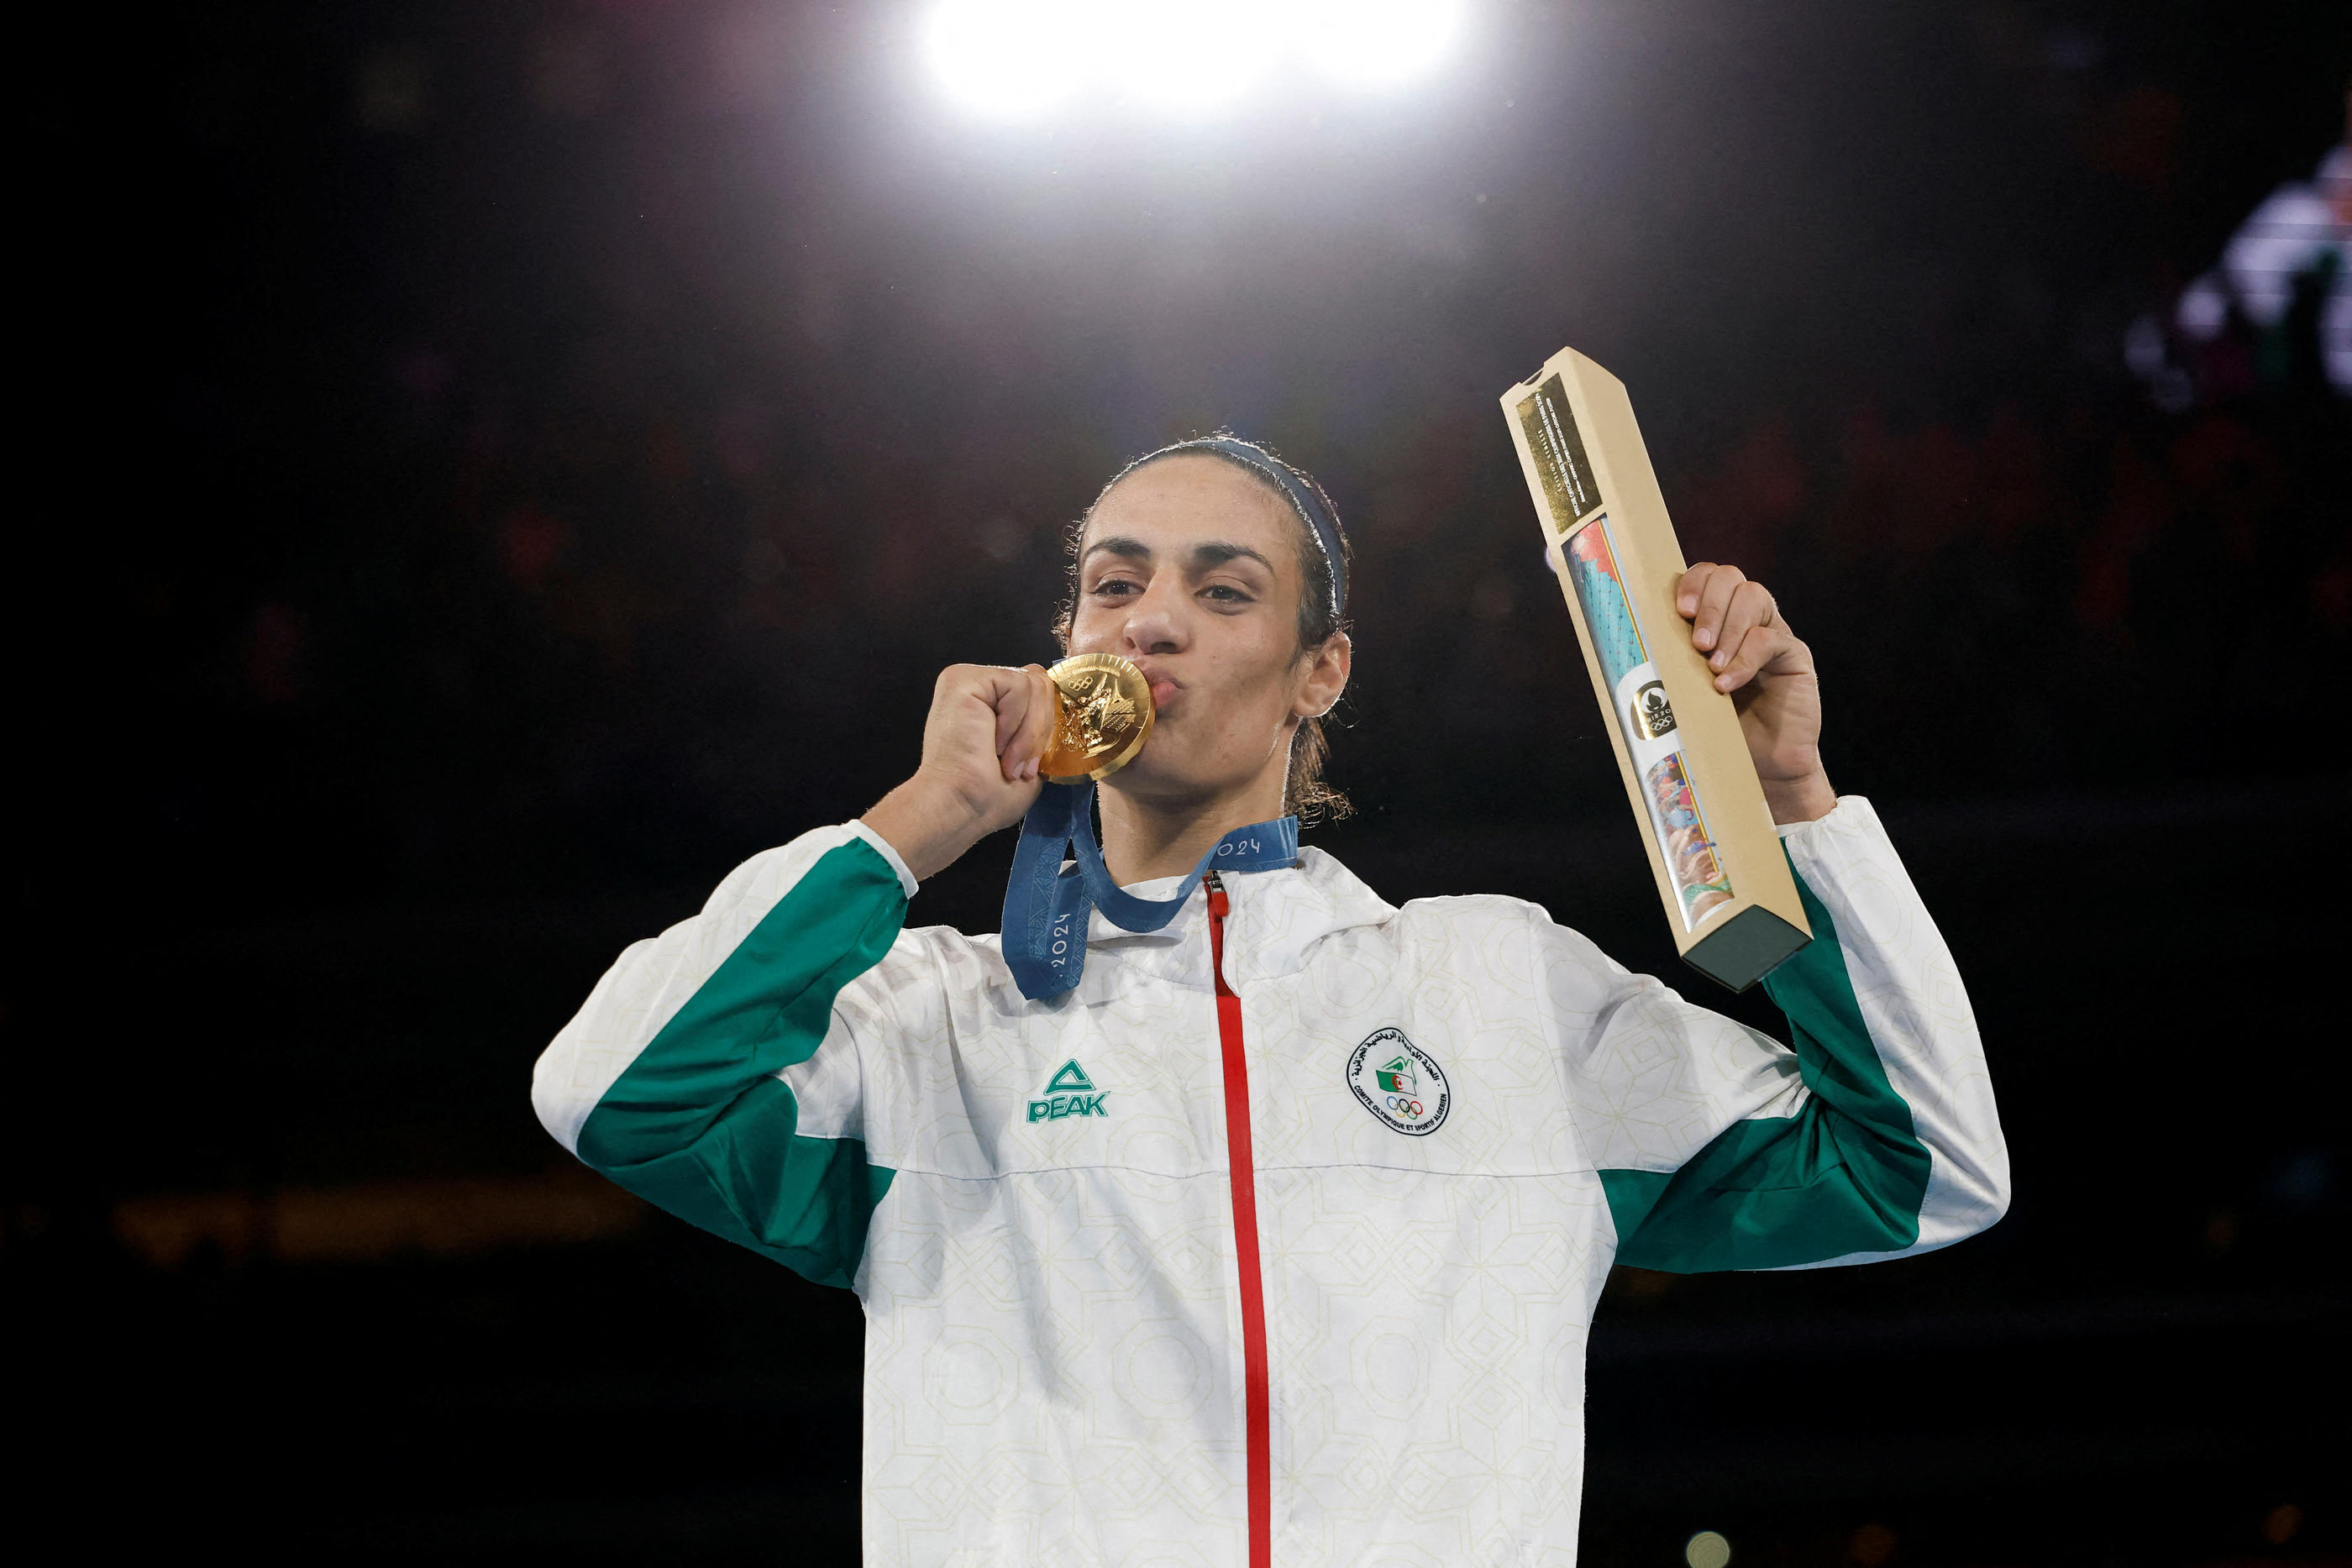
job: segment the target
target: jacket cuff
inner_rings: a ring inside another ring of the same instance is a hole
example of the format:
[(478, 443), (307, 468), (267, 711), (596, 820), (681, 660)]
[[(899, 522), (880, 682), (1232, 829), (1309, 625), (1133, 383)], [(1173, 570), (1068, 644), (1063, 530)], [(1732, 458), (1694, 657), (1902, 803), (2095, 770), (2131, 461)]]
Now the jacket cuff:
[(898, 876), (907, 897), (910, 902), (919, 890), (919, 882), (901, 857), (887, 841), (860, 820), (855, 820), (845, 825), (854, 834), (866, 842), (879, 853)]
[(1841, 836), (1857, 833), (1883, 833), (1883, 829), (1873, 807), (1866, 798), (1853, 795), (1841, 795), (1831, 811), (1811, 821), (1776, 825), (1776, 831), (1781, 841), (1801, 842), (1822, 834)]

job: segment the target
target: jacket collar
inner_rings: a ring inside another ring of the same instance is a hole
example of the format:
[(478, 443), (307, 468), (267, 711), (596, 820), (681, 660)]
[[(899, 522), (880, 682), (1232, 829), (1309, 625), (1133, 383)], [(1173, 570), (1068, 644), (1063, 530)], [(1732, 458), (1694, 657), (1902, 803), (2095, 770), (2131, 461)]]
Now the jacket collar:
[[(1237, 989), (1296, 973), (1307, 965), (1317, 944), (1343, 930), (1383, 923), (1397, 913), (1332, 856), (1312, 846), (1302, 848), (1297, 867), (1223, 878), (1230, 908), (1226, 927), (1226, 979)], [(1087, 969), (1079, 992), (1090, 1000), (1106, 994), (1118, 973), (1131, 968), (1177, 985), (1204, 990), (1213, 988), (1207, 914), (1207, 891), (1202, 887), (1162, 931), (1146, 934), (1127, 933), (1096, 911), (1089, 924)], [(1128, 885), (1125, 890), (1142, 897), (1170, 897), (1181, 878), (1169, 877)]]

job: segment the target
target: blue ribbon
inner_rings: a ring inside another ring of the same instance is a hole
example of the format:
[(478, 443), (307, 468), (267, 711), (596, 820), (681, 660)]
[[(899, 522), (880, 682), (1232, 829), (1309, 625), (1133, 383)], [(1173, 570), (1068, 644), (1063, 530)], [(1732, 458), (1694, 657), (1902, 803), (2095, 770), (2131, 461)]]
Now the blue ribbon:
[[(1095, 837), (1092, 817), (1096, 786), (1089, 781), (1075, 786), (1045, 783), (1024, 818), (1003, 904), (1002, 933), (1003, 954), (1024, 998), (1048, 1000), (1076, 988), (1083, 971), (1090, 912), (1097, 906), (1113, 924), (1133, 933), (1157, 932), (1171, 921), (1212, 869), (1241, 874), (1293, 866), (1298, 859), (1298, 818), (1288, 816), (1236, 830), (1217, 841), (1167, 901), (1145, 899), (1125, 893), (1113, 882)], [(1076, 872), (1064, 871), (1064, 852), (1075, 844)]]

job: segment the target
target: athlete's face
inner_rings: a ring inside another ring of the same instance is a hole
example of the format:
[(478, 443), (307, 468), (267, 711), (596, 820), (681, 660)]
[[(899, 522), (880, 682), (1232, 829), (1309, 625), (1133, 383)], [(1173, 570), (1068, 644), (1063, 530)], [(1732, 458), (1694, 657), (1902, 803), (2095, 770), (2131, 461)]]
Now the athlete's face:
[(1070, 653), (1117, 653), (1137, 664), (1150, 682), (1157, 715), (1153, 735), (1137, 759), (1105, 786), (1141, 796), (1181, 797), (1243, 789), (1271, 778), (1277, 793), (1297, 724), (1336, 703), (1347, 678), (1350, 653), (1344, 634), (1321, 650), (1300, 652), (1297, 614), (1306, 579), (1298, 556), (1298, 525), (1286, 505), (1248, 476), (1214, 456), (1187, 455), (1160, 460), (1122, 481), (1099, 501), (1081, 539), (1077, 606), (1072, 622)]

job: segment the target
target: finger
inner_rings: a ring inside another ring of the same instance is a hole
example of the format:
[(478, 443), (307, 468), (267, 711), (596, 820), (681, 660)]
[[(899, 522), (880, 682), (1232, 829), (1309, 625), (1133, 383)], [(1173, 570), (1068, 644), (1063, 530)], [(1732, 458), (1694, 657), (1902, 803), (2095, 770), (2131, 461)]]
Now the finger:
[(1705, 584), (1709, 577), (1719, 570), (1715, 563), (1703, 561), (1688, 567), (1678, 580), (1675, 591), (1676, 611), (1686, 620), (1696, 616)]
[(992, 722), (992, 742), (1003, 778), (1009, 782), (1017, 782), (1022, 758), (1017, 747), (1030, 697), (1027, 683), (1019, 670), (1004, 667), (989, 667), (981, 695), (990, 706)]
[(1773, 601), (1769, 593), (1759, 583), (1749, 580), (1739, 583), (1730, 593), (1716, 632), (1716, 648), (1709, 664), (1717, 670), (1727, 667), (1735, 649), (1738, 648), (1745, 634), (1752, 628), (1766, 625), (1772, 621)]
[(1703, 653), (1715, 648), (1721, 640), (1721, 621), (1732, 595), (1746, 578), (1737, 567), (1718, 565), (1714, 567), (1701, 587), (1693, 623), (1693, 643)]
[(1010, 782), (1021, 782), (1034, 776), (1034, 764), (1041, 753), (1051, 719), (1051, 694), (1037, 665), (1020, 669), (1003, 668), (995, 672), (999, 683), (994, 695), (996, 747), (1003, 777)]
[(1746, 629), (1736, 645), (1727, 646), (1728, 658), (1717, 654), (1722, 665), (1713, 683), (1717, 690), (1728, 693), (1744, 686), (1775, 661), (1791, 645), (1792, 640), (1782, 627), (1756, 625)]
[(1050, 745), (1059, 706), (1055, 688), (1043, 667), (1033, 663), (1022, 670), (1030, 696), (1018, 745), (1025, 755), (1021, 779), (1034, 781), (1038, 776), (1038, 763)]

